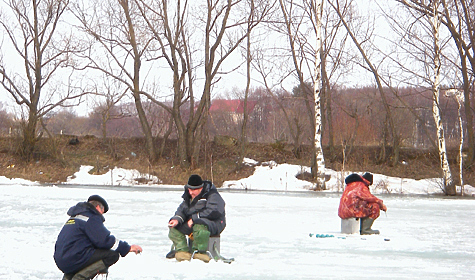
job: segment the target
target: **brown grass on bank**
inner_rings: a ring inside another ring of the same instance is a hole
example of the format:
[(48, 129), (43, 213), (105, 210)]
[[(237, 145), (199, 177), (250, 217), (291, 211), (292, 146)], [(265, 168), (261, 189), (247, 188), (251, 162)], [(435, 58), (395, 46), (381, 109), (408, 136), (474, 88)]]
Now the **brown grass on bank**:
[[(139, 138), (121, 139), (109, 139), (105, 140), (93, 137), (80, 137), (77, 145), (69, 145), (70, 137), (64, 136), (53, 139), (44, 138), (39, 142), (35, 153), (34, 160), (26, 162), (16, 155), (15, 150), (20, 146), (18, 142), (11, 138), (0, 138), (0, 176), (5, 176), (9, 178), (19, 178), (46, 183), (56, 183), (65, 182), (67, 178), (77, 172), (81, 165), (89, 165), (94, 167), (93, 172), (97, 174), (105, 173), (111, 168), (118, 167), (126, 169), (135, 169), (144, 174), (151, 174), (156, 176), (165, 184), (172, 184), (181, 185), (185, 183), (190, 174), (200, 174), (204, 179), (212, 180), (218, 188), (225, 181), (249, 177), (254, 171), (254, 167), (246, 166), (241, 169), (237, 169), (239, 146), (219, 145), (211, 142), (203, 147), (201, 156), (196, 168), (188, 169), (180, 167), (176, 151), (176, 143), (172, 141), (167, 141), (163, 156), (156, 162), (151, 165), (145, 152), (143, 139)], [(391, 176), (418, 179), (440, 177), (440, 170), (437, 152), (405, 149), (401, 153), (401, 163), (396, 166), (390, 166), (383, 164), (376, 164), (379, 149), (375, 147), (355, 147), (349, 158), (346, 158), (345, 169), (357, 172), (367, 171)], [(306, 166), (310, 166), (311, 147), (303, 147), (300, 159), (296, 158), (290, 145), (249, 143), (247, 147), (246, 157), (261, 162), (272, 161)], [(327, 167), (338, 171), (342, 169), (342, 152), (336, 153), (333, 159), (329, 157), (329, 151), (325, 150)], [(466, 184), (474, 185), (475, 177), (471, 172), (467, 172), (464, 179)], [(454, 177), (458, 177), (457, 171), (455, 161), (452, 166)], [(301, 179), (312, 180), (307, 176), (301, 176)], [(160, 145), (159, 139), (156, 146)]]

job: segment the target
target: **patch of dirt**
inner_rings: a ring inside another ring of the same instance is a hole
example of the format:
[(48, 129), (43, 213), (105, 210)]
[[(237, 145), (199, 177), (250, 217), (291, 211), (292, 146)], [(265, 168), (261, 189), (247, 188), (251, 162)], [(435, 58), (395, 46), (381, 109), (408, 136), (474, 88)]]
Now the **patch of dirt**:
[[(79, 137), (79, 143), (75, 145), (69, 145), (70, 136), (58, 137), (53, 140), (45, 138), (38, 143), (33, 161), (27, 162), (14, 153), (18, 148), (18, 142), (10, 138), (0, 138), (0, 176), (5, 176), (9, 178), (23, 178), (28, 180), (46, 183), (58, 183), (66, 181), (68, 177), (78, 171), (81, 165), (89, 165), (94, 167), (92, 173), (101, 174), (106, 172), (111, 168), (118, 167), (128, 169), (135, 169), (140, 172), (155, 175), (165, 184), (185, 184), (190, 174), (200, 174), (204, 179), (212, 180), (219, 188), (224, 181), (241, 179), (253, 174), (254, 168), (247, 165), (238, 170), (237, 166), (239, 147), (220, 145), (210, 142), (203, 147), (199, 162), (194, 167), (188, 168), (181, 167), (178, 158), (175, 141), (167, 141), (161, 158), (156, 163), (150, 163), (146, 154), (144, 140), (140, 138), (118, 139), (109, 139), (105, 141), (91, 136)], [(405, 149), (401, 150), (401, 161), (397, 165), (377, 164), (379, 147), (354, 147), (343, 165), (342, 152), (335, 152), (332, 158), (329, 150), (324, 150), (327, 168), (339, 171), (344, 169), (356, 172), (372, 172), (391, 176), (418, 179), (440, 177), (441, 175), (437, 151)], [(311, 165), (311, 147), (302, 147), (299, 159), (294, 155), (291, 145), (251, 143), (247, 145), (246, 157), (261, 162), (271, 161), (307, 166)], [(456, 160), (457, 151), (449, 153), (454, 179), (458, 182), (458, 172)], [(471, 171), (465, 171), (464, 180), (466, 184), (475, 185), (475, 177)], [(300, 179), (311, 181), (313, 180), (309, 174), (301, 174)], [(157, 147), (163, 144), (157, 139)]]

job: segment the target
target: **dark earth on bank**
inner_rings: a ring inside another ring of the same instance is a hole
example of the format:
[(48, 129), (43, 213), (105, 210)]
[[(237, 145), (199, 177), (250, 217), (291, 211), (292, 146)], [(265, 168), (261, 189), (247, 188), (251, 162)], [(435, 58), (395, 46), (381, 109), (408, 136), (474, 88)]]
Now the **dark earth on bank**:
[[(53, 139), (44, 138), (39, 141), (34, 155), (34, 159), (27, 162), (15, 153), (19, 146), (19, 142), (12, 138), (5, 137), (0, 139), (0, 176), (5, 176), (9, 178), (20, 178), (43, 183), (58, 183), (66, 181), (68, 177), (78, 171), (81, 165), (95, 166), (91, 173), (100, 174), (107, 172), (111, 168), (118, 167), (126, 169), (135, 169), (142, 173), (155, 175), (165, 184), (184, 184), (190, 174), (200, 174), (204, 178), (213, 181), (218, 188), (225, 181), (249, 177), (255, 169), (249, 165), (239, 169), (236, 164), (240, 147), (236, 145), (217, 144), (212, 141), (203, 146), (202, 153), (196, 167), (187, 168), (180, 167), (176, 147), (176, 141), (166, 141), (161, 157), (155, 163), (150, 163), (146, 154), (144, 140), (140, 138), (116, 139), (109, 139), (105, 140), (91, 136), (78, 137), (79, 143), (73, 145), (69, 143), (72, 137), (64, 136)], [(441, 171), (437, 150), (430, 150), (402, 149), (399, 163), (393, 167), (389, 163), (378, 164), (379, 147), (353, 147), (350, 152), (345, 152), (345, 164), (343, 165), (343, 150), (336, 146), (333, 158), (328, 149), (324, 149), (326, 167), (338, 171), (343, 170), (357, 172), (370, 172), (389, 176), (418, 179), (441, 177)], [(280, 143), (265, 144), (259, 143), (247, 143), (245, 157), (261, 162), (272, 161), (307, 166), (311, 163), (311, 148), (306, 146), (301, 149), (300, 158), (296, 157), (291, 145)], [(457, 158), (458, 151), (449, 151), (449, 158), (454, 179), (459, 185), (459, 174)], [(475, 177), (472, 170), (464, 170), (464, 183), (475, 186)], [(302, 174), (299, 178), (304, 180), (313, 181), (308, 174)], [(157, 148), (161, 145), (161, 140), (157, 140)]]

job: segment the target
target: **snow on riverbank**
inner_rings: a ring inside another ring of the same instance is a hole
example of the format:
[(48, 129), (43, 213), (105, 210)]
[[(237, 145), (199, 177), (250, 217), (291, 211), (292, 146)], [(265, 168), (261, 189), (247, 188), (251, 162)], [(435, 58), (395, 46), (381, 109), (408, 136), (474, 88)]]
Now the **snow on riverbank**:
[[(287, 164), (278, 164), (272, 161), (269, 162), (259, 163), (251, 159), (245, 159), (245, 163), (256, 167), (254, 174), (249, 177), (234, 181), (225, 181), (221, 187), (225, 189), (259, 190), (280, 191), (309, 191), (315, 186), (310, 182), (298, 179), (297, 176), (305, 172), (310, 172), (310, 168), (306, 166), (302, 166)], [(82, 166), (78, 172), (68, 178), (64, 184), (99, 186), (148, 186), (174, 188), (181, 188), (184, 186), (165, 185), (161, 184), (161, 180), (156, 176), (141, 173), (136, 170), (129, 170), (121, 168), (115, 168), (102, 175), (93, 175), (88, 172), (94, 168), (91, 166)], [(371, 192), (375, 194), (387, 193), (396, 194), (443, 194), (442, 187), (442, 183), (440, 178), (436, 178), (417, 180), (405, 178), (391, 177), (379, 174), (374, 174), (374, 183), (371, 187)], [(342, 192), (344, 188), (344, 178), (352, 172), (344, 173), (327, 169), (326, 172), (330, 179), (326, 182), (327, 192)], [(0, 184), (19, 184), (26, 185), (35, 183), (20, 179), (10, 179), (0, 176)], [(475, 196), (475, 190), (474, 186), (464, 185), (464, 194), (470, 196)], [(460, 186), (457, 186), (457, 192), (460, 193)]]

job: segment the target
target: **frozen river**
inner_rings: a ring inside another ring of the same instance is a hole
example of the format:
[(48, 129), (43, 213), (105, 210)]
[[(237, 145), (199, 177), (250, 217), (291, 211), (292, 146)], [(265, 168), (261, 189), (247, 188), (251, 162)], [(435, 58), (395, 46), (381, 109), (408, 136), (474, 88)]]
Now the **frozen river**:
[[(207, 264), (197, 261), (179, 263), (165, 258), (171, 244), (167, 237), (167, 223), (181, 200), (182, 190), (158, 190), (150, 188), (112, 188), (16, 186), (0, 185), (1, 194), (0, 201), (0, 279), (61, 279), (62, 275), (56, 267), (52, 257), (56, 237), (67, 218), (66, 210), (80, 201), (85, 201), (89, 195), (99, 194), (108, 201), (111, 210), (105, 215), (107, 228), (118, 238), (143, 246), (144, 252), (139, 255), (129, 255), (110, 268), (109, 279), (291, 279), (475, 279), (475, 199), (449, 199), (442, 197), (387, 196), (379, 195), (388, 207), (387, 215), (383, 212), (372, 228), (381, 230), (381, 235), (363, 237), (355, 234), (339, 239), (340, 221), (337, 215), (339, 194), (304, 192), (299, 193), (226, 191), (221, 192), (226, 202), (227, 227), (221, 236), (221, 252), (223, 256), (236, 258), (233, 264), (211, 262)], [(334, 238), (321, 238), (309, 237), (309, 233), (334, 234)]]

